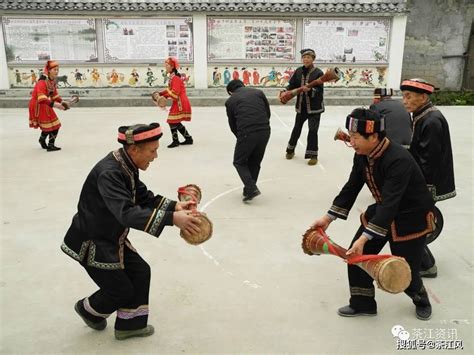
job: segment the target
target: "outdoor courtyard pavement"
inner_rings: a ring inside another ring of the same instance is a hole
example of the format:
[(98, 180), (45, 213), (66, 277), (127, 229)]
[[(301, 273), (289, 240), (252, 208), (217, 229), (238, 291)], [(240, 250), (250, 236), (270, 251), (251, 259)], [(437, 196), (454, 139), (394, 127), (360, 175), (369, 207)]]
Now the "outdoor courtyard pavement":
[[(333, 255), (307, 256), (301, 249), (302, 234), (315, 219), (325, 213), (348, 177), (354, 152), (333, 138), (336, 129), (342, 126), (353, 107), (328, 107), (323, 115), (320, 128), (320, 163), (310, 167), (303, 158), (307, 127), (303, 132), (293, 161), (285, 160), (285, 150), (294, 118), (294, 107), (272, 106), (272, 132), (258, 183), (262, 195), (246, 205), (242, 201), (242, 185), (231, 162), (235, 140), (229, 129), (224, 107), (195, 107), (192, 122), (186, 125), (196, 141), (194, 145), (167, 149), (170, 139), (165, 113), (155, 108), (75, 108), (59, 114), (63, 125), (56, 143), (63, 150), (49, 153), (41, 149), (38, 143), (39, 130), (28, 129), (27, 109), (0, 109), (1, 165), (1, 195), (0, 354), (21, 354), (86, 353), (90, 354), (199, 353), (240, 353), (387, 354), (400, 352), (391, 328), (400, 324), (409, 334), (421, 354), (431, 346), (450, 346), (449, 340), (458, 340), (463, 349), (437, 351), (441, 353), (473, 353), (473, 215), (472, 211), (473, 145), (473, 107), (440, 107), (449, 121), (454, 151), (457, 197), (437, 204), (444, 214), (445, 224), (441, 237), (431, 245), (439, 270), (438, 278), (424, 280), (433, 304), (433, 318), (425, 322), (415, 319), (413, 302), (403, 294), (392, 295), (377, 289), (378, 313), (376, 317), (342, 318), (335, 313), (338, 308), (347, 304), (349, 295), (345, 263)], [(116, 138), (118, 125), (159, 121), (165, 129), (157, 159), (139, 176), (153, 192), (175, 199), (177, 188), (188, 183), (198, 184), (203, 189), (203, 199), (199, 207), (214, 223), (214, 237), (200, 246), (191, 246), (184, 241), (175, 227), (167, 227), (158, 239), (139, 231), (132, 231), (128, 238), (152, 268), (149, 323), (155, 326), (156, 332), (152, 337), (115, 341), (113, 334), (114, 315), (105, 331), (99, 332), (88, 328), (72, 309), (76, 301), (95, 292), (96, 287), (80, 265), (60, 251), (60, 244), (75, 212), (82, 184), (93, 165), (110, 151), (119, 147)], [(359, 213), (373, 200), (365, 187), (346, 221), (336, 220), (327, 232), (338, 243), (347, 247), (358, 226)]]

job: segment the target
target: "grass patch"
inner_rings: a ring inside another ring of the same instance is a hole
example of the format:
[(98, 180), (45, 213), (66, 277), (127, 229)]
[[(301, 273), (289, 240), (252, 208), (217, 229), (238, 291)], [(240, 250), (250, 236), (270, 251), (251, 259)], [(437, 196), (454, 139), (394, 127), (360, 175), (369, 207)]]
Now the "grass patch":
[(474, 91), (439, 91), (431, 94), (431, 101), (436, 105), (440, 106), (461, 105), (474, 105)]

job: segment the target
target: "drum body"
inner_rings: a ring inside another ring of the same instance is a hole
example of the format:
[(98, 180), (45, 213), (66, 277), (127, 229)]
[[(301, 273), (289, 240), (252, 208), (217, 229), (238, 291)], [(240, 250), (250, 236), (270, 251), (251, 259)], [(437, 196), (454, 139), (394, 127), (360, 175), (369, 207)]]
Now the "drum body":
[(383, 290), (390, 293), (396, 294), (404, 291), (411, 284), (411, 269), (407, 262), (402, 257), (389, 256), (391, 257), (385, 257), (375, 258), (364, 261), (353, 263), (368, 273), (376, 282), (378, 287)]
[(347, 250), (336, 243), (327, 237), (324, 237), (318, 229), (310, 229), (305, 232), (303, 237), (302, 246), (304, 253), (311, 255), (332, 254), (340, 257), (345, 259)]

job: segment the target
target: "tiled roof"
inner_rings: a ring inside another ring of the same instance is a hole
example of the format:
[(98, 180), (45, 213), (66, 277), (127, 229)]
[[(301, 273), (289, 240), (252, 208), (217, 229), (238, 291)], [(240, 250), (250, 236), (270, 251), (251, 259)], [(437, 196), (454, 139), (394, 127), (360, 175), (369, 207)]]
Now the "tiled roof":
[(209, 12), (219, 13), (240, 12), (257, 12), (299, 14), (311, 13), (332, 14), (342, 13), (353, 14), (376, 13), (380, 14), (385, 13), (407, 13), (406, 0), (384, 0), (380, 1), (374, 0), (329, 0), (322, 2), (315, 0), (235, 0), (231, 1), (213, 0), (180, 0), (174, 1), (152, 0), (104, 0), (100, 1), (84, 0), (1, 0), (0, 5), (0, 12), (4, 14), (28, 11), (34, 11), (38, 13), (73, 12), (77, 13), (112, 12), (116, 13), (129, 12)]

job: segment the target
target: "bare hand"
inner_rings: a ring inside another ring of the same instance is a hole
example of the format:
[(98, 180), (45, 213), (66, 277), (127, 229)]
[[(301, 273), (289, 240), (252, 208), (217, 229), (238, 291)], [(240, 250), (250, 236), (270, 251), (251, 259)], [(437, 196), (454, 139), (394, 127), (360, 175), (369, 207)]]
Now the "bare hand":
[(191, 211), (185, 210), (180, 211), (173, 212), (173, 224), (182, 230), (190, 234), (200, 233), (200, 229), (199, 227), (200, 221)]
[(322, 228), (324, 232), (328, 228), (329, 224), (333, 221), (326, 215), (323, 215), (323, 216), (317, 219), (312, 223), (310, 227), (311, 229)]
[(303, 92), (308, 92), (312, 90), (312, 89), (306, 86), (303, 86), (302, 89)]
[(196, 202), (193, 200), (189, 200), (191, 201), (187, 201), (177, 202), (176, 204), (175, 211), (190, 210), (195, 210), (197, 206)]
[(366, 236), (362, 235), (354, 242), (354, 243), (350, 249), (346, 252), (346, 255), (361, 255), (363, 254), (363, 250), (365, 243), (369, 240)]

